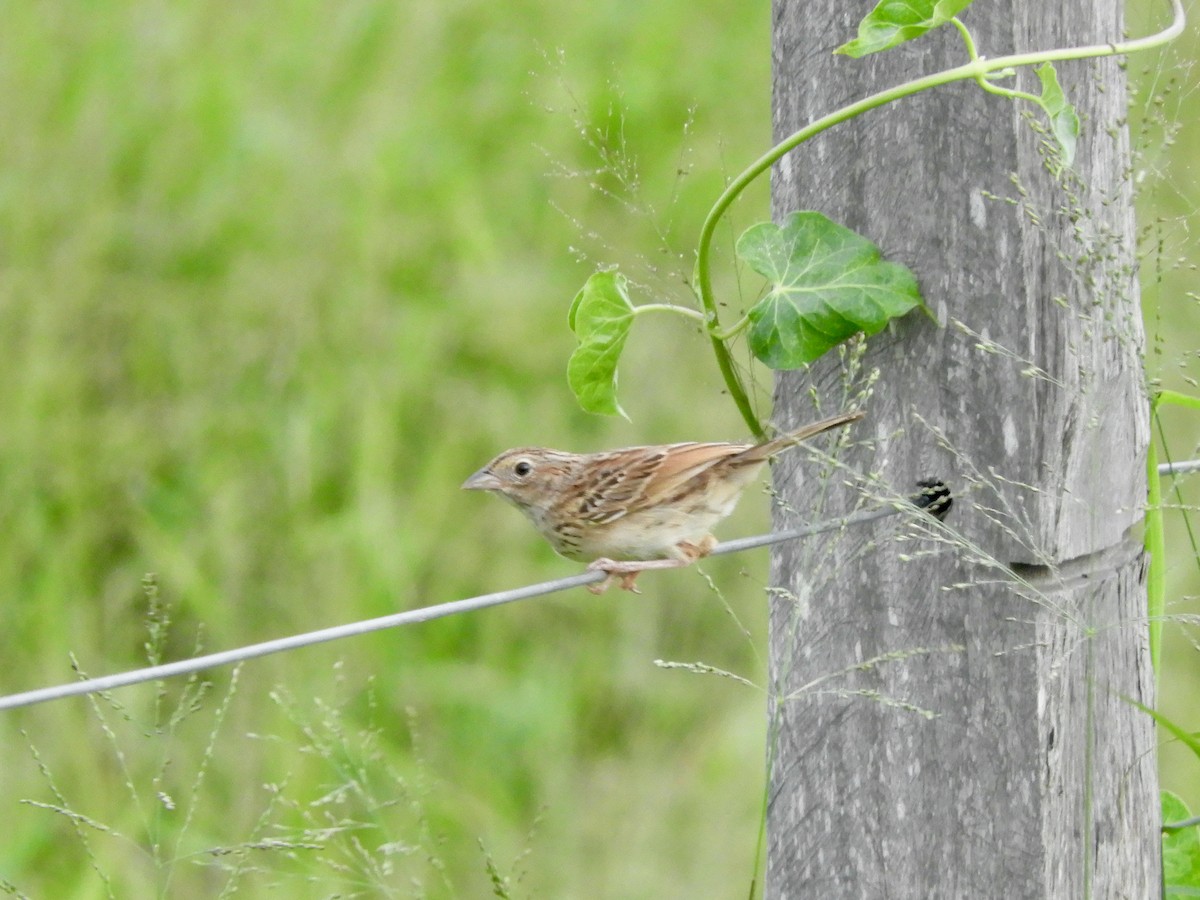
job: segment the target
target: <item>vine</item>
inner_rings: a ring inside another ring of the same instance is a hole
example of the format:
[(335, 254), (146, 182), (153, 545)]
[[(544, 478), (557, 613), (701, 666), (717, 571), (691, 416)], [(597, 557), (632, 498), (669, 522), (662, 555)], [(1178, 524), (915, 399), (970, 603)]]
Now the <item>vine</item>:
[[(692, 286), (698, 308), (654, 303), (637, 306), (629, 296), (627, 279), (614, 270), (594, 272), (572, 302), (568, 322), (578, 342), (568, 364), (568, 382), (582, 408), (590, 412), (625, 415), (617, 400), (617, 368), (630, 330), (637, 317), (649, 312), (670, 312), (701, 322), (727, 389), (750, 431), (759, 439), (767, 436), (731, 356), (730, 343), (744, 333), (752, 355), (773, 370), (793, 369), (808, 365), (856, 334), (875, 335), (891, 321), (919, 308), (932, 317), (912, 272), (900, 263), (886, 261), (872, 241), (814, 211), (793, 211), (779, 223), (752, 224), (735, 242), (735, 256), (767, 281), (764, 293), (731, 327), (722, 324), (712, 278), (712, 249), (717, 227), (739, 196), (784, 156), (827, 129), (899, 99), (952, 82), (971, 80), (986, 92), (1036, 106), (1047, 121), (1054, 143), (1050, 165), (1057, 175), (1073, 166), (1081, 119), (1060, 86), (1055, 62), (1129, 54), (1163, 45), (1182, 33), (1185, 21), (1181, 0), (1171, 0), (1173, 22), (1160, 32), (1137, 40), (1005, 55), (991, 59), (979, 53), (972, 33), (958, 16), (972, 0), (882, 0), (859, 24), (858, 36), (835, 51), (855, 58), (887, 50), (949, 23), (963, 39), (966, 63), (894, 86), (827, 114), (779, 142), (732, 179), (708, 212), (699, 233)], [(1154, 671), (1159, 671), (1162, 621), (1165, 610), (1165, 549), (1161, 485), (1154, 440), (1150, 441), (1147, 463), (1148, 493), (1143, 544), (1150, 562), (1146, 597), (1150, 653)], [(1167, 892), (1200, 893), (1200, 817), (1194, 817), (1180, 798), (1164, 790), (1164, 867)], [(1151, 397), (1151, 417), (1157, 424), (1161, 405), (1200, 409), (1200, 398), (1163, 390)], [(1200, 758), (1200, 741), (1152, 709), (1138, 705)], [(1041, 92), (1034, 93), (1001, 84), (1025, 67), (1033, 67)]]
[[(961, 35), (968, 59), (964, 64), (891, 87), (828, 114), (779, 142), (732, 180), (713, 205), (702, 224), (696, 251), (693, 289), (700, 308), (658, 303), (636, 305), (629, 296), (627, 281), (612, 270), (594, 272), (572, 302), (568, 321), (578, 343), (568, 362), (568, 382), (582, 409), (596, 414), (625, 415), (617, 399), (617, 366), (632, 324), (642, 313), (666, 311), (702, 322), (727, 389), (753, 436), (766, 437), (732, 357), (729, 343), (745, 331), (752, 354), (772, 369), (795, 369), (811, 363), (855, 334), (876, 334), (890, 321), (919, 308), (932, 316), (919, 291), (915, 276), (902, 264), (884, 261), (875, 244), (815, 211), (791, 212), (781, 227), (769, 222), (750, 226), (736, 242), (736, 256), (768, 282), (764, 295), (731, 327), (722, 326), (712, 280), (712, 244), (719, 222), (742, 192), (785, 155), (827, 129), (888, 103), (942, 85), (971, 79), (986, 91), (1038, 106), (1046, 117), (1057, 146), (1057, 166), (1070, 168), (1081, 123), (1059, 84), (1054, 62), (1133, 53), (1165, 44), (1183, 31), (1184, 17), (1180, 0), (1171, 0), (1174, 18), (1170, 26), (1152, 36), (1125, 42), (1013, 54), (990, 59), (980, 54), (968, 28), (957, 16), (972, 0), (882, 0), (860, 24), (857, 36), (836, 51), (856, 58), (889, 49), (950, 23)], [(1005, 87), (996, 82), (1013, 77), (1020, 67), (1036, 66), (1040, 95)]]

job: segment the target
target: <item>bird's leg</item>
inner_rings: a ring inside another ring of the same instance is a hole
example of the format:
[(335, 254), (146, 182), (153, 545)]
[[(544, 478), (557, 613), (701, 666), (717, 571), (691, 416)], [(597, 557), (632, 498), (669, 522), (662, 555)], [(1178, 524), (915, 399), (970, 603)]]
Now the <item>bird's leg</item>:
[(706, 535), (699, 544), (683, 541), (676, 545), (677, 556), (664, 559), (624, 561), (620, 561), (602, 557), (588, 564), (588, 571), (604, 571), (607, 576), (603, 581), (587, 586), (588, 590), (594, 594), (603, 594), (608, 588), (615, 577), (618, 581), (621, 589), (639, 593), (635, 583), (638, 576), (642, 571), (657, 569), (669, 569), (687, 566), (699, 559), (708, 555), (717, 544), (717, 540), (711, 535)]
[(603, 594), (616, 578), (621, 589), (639, 593), (635, 583), (638, 576), (642, 571), (654, 569), (666, 569), (683, 567), (691, 563), (691, 559), (666, 559), (639, 561), (619, 561), (601, 557), (587, 566), (589, 571), (603, 571), (607, 576), (604, 580), (586, 587), (593, 594)]

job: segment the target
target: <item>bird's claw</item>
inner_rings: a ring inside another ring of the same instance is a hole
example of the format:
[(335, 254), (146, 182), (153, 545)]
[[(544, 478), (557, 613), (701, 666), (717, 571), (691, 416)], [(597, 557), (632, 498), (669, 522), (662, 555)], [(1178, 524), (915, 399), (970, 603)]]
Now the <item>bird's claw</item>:
[(599, 558), (588, 565), (588, 570), (605, 572), (606, 577), (601, 581), (587, 586), (588, 591), (596, 595), (603, 594), (611, 585), (613, 581), (617, 580), (620, 588), (637, 594), (641, 593), (635, 583), (641, 569), (632, 569), (629, 563), (623, 563), (607, 558)]

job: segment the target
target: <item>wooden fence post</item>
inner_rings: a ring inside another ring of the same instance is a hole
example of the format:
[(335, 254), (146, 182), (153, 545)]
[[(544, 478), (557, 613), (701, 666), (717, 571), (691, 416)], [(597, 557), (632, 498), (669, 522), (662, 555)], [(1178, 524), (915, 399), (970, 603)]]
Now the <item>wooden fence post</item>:
[[(813, 208), (871, 238), (889, 258), (913, 267), (942, 328), (914, 313), (868, 341), (865, 350), (778, 378), (775, 420), (785, 426), (812, 416), (814, 396), (826, 412), (863, 400), (867, 414), (829, 478), (800, 477), (821, 464), (792, 453), (775, 464), (778, 528), (843, 508), (862, 492), (902, 496), (922, 477), (941, 476), (957, 496), (945, 533), (915, 516), (775, 550), (772, 559), (772, 778), (769, 811), (768, 898), (1158, 897), (1162, 880), (1154, 727), (1123, 695), (1152, 705), (1153, 687), (1145, 619), (1145, 565), (1137, 532), (1145, 499), (1144, 465), (1148, 435), (1122, 69), (1112, 58), (1058, 65), (1063, 86), (1084, 122), (1073, 175), (1054, 177), (1045, 164), (1035, 109), (959, 82), (869, 113), (804, 145), (777, 166), (773, 184), (774, 215)], [(959, 35), (951, 27), (879, 56), (858, 60), (831, 54), (873, 4), (819, 0), (774, 0), (774, 130), (780, 138), (846, 101), (967, 59)], [(962, 13), (984, 54), (1111, 41), (1123, 34), (1118, 0), (996, 0), (974, 4)], [(1035, 76), (1026, 70), (1018, 84), (1035, 92)]]

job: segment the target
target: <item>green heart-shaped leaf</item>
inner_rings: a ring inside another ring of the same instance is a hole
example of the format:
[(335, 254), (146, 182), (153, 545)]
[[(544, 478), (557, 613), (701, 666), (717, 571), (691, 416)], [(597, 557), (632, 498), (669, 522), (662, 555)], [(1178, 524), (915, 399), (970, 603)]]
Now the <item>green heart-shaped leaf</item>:
[[(1200, 826), (1193, 825), (1163, 834), (1163, 866), (1164, 896), (1169, 898), (1200, 895)], [(1162, 790), (1161, 797), (1164, 824), (1192, 819), (1190, 811), (1182, 799), (1170, 791)]]
[(973, 0), (881, 0), (874, 9), (860, 22), (857, 38), (842, 45), (835, 52), (857, 58), (885, 50), (921, 36), (928, 31), (947, 22), (970, 4)]
[(573, 300), (569, 311), (568, 322), (579, 343), (568, 360), (568, 382), (580, 405), (585, 411), (598, 414), (627, 416), (616, 400), (617, 378), (617, 365), (635, 314), (626, 290), (626, 279), (616, 271), (601, 271), (593, 274)]
[(787, 217), (782, 227), (767, 222), (750, 227), (738, 240), (736, 254), (771, 283), (767, 294), (747, 313), (750, 322), (749, 343), (754, 355), (773, 369), (792, 369), (812, 362), (836, 345), (858, 333), (875, 334), (892, 319), (923, 305), (915, 277), (905, 266), (883, 261), (877, 247), (865, 238), (815, 212), (796, 212)]

